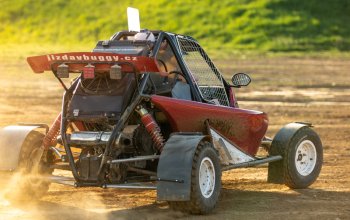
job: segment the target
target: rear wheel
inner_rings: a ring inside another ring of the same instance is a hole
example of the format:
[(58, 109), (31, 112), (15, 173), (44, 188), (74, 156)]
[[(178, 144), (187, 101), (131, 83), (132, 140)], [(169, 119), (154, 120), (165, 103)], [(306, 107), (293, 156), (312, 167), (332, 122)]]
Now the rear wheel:
[[(40, 147), (41, 147), (44, 136), (42, 133), (36, 131), (32, 131), (27, 137), (24, 142), (22, 148), (20, 155), (19, 163), (17, 171), (18, 176), (19, 174), (18, 191), (18, 195), (16, 197), (20, 196), (20, 200), (35, 199), (39, 199), (48, 191), (50, 183), (46, 178), (46, 176), (52, 174), (53, 169), (49, 168), (49, 164), (41, 160), (37, 165), (33, 159), (34, 159), (36, 155), (41, 155), (42, 153)], [(44, 156), (50, 158), (49, 152), (44, 152)]]
[(168, 202), (173, 209), (188, 212), (195, 214), (205, 214), (211, 212), (215, 207), (218, 201), (219, 196), (221, 188), (221, 169), (219, 159), (217, 153), (214, 149), (209, 142), (201, 142), (197, 148), (193, 160), (192, 166), (191, 187), (191, 192), (190, 201), (172, 202)]

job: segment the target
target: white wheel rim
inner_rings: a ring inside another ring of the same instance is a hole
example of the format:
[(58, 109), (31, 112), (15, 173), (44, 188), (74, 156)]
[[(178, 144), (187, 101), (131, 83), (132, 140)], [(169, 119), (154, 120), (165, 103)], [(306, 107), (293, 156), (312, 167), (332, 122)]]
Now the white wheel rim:
[(314, 143), (309, 140), (303, 140), (298, 146), (296, 152), (295, 158), (295, 162), (296, 168), (299, 174), (303, 176), (307, 176), (312, 173), (315, 167), (317, 159), (317, 155), (316, 148), (314, 144)]
[(205, 198), (208, 198), (213, 194), (215, 186), (215, 171), (213, 163), (209, 157), (205, 157), (201, 162), (199, 172), (199, 182), (201, 193)]

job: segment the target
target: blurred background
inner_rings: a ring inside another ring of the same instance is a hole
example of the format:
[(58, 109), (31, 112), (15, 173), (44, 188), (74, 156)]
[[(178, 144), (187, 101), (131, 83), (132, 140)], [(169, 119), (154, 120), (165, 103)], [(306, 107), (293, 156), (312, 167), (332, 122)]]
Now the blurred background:
[(141, 28), (173, 32), (193, 36), (205, 47), (214, 51), (220, 49), (220, 54), (214, 54), (218, 56), (229, 53), (247, 51), (256, 53), (269, 52), (329, 52), (334, 53), (350, 51), (350, 28), (346, 28), (350, 21), (350, 0), (328, 0), (324, 1), (314, 0), (224, 0), (219, 1), (211, 0), (202, 1), (196, 0), (185, 1), (177, 0), (170, 1), (166, 0), (149, 1), (135, 0), (114, 1), (110, 0), (49, 0), (0, 0), (0, 42), (2, 46), (10, 44), (42, 47), (49, 45), (56, 47), (69, 47), (74, 48), (81, 47), (91, 49), (97, 40), (107, 39), (117, 31), (127, 29), (126, 7), (131, 6), (139, 9), (141, 18)]

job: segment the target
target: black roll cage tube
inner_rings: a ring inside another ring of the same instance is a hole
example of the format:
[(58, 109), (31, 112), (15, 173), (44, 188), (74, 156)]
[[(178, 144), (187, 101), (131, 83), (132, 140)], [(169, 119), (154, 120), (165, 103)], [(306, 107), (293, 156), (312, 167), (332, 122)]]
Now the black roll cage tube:
[(158, 36), (157, 42), (150, 56), (156, 58), (157, 55), (161, 46), (162, 41), (165, 39), (168, 41), (175, 55), (177, 61), (180, 66), (182, 72), (185, 73), (186, 80), (188, 84), (189, 84), (195, 100), (201, 102), (205, 101), (201, 95), (199, 89), (192, 80), (190, 76), (191, 75), (190, 71), (187, 67), (184, 60), (179, 47), (177, 39), (179, 37), (193, 41), (200, 49), (200, 53), (201, 55), (210, 67), (214, 72), (223, 82), (226, 92), (227, 97), (229, 98), (229, 92), (230, 86), (223, 77), (222, 75), (215, 65), (197, 41), (193, 38), (189, 36), (180, 35), (171, 33), (164, 32), (160, 32)]
[[(197, 91), (193, 91), (196, 100), (201, 102), (204, 100), (200, 94), (198, 90), (197, 86), (194, 85), (192, 81), (188, 79), (190, 74), (182, 58), (181, 52), (179, 48), (179, 45), (175, 45), (174, 42), (177, 42), (177, 37), (181, 37), (195, 42), (201, 50), (201, 55), (204, 56), (206, 61), (216, 74), (219, 75), (222, 80), (227, 91), (227, 95), (229, 96), (228, 90), (231, 89), (230, 84), (224, 79), (222, 75), (218, 69), (204, 50), (197, 41), (193, 37), (185, 35), (181, 35), (169, 32), (165, 32), (160, 30), (149, 30), (157, 37), (157, 41), (149, 57), (156, 57), (157, 54), (160, 48), (161, 44), (164, 39), (167, 39), (176, 55), (176, 58), (179, 64), (182, 71), (186, 73), (187, 79), (186, 77), (187, 82), (191, 85), (191, 89), (193, 88)], [(115, 33), (110, 39), (109, 41), (118, 40), (125, 36), (132, 36), (139, 32), (123, 30)]]
[(156, 58), (157, 55), (160, 49), (162, 43), (164, 39), (167, 40), (171, 48), (180, 67), (182, 72), (185, 73), (184, 75), (187, 82), (190, 86), (195, 101), (202, 102), (202, 99), (200, 94), (198, 90), (197, 92), (197, 87), (192, 80), (190, 76), (190, 74), (182, 58), (181, 53), (177, 44), (173, 42), (177, 42), (176, 35), (175, 36), (164, 32), (161, 32), (158, 36), (157, 42), (155, 45), (153, 50), (151, 54), (151, 57)]
[[(101, 185), (104, 183), (99, 183), (99, 179), (98, 181), (82, 179), (78, 173), (77, 169), (71, 149), (70, 145), (68, 143), (66, 134), (67, 126), (67, 122), (66, 111), (67, 107), (68, 99), (71, 96), (78, 85), (80, 78), (77, 78), (73, 83), (71, 87), (65, 91), (63, 96), (62, 103), (62, 112), (60, 132), (62, 141), (64, 147), (68, 158), (69, 164), (72, 170), (72, 173), (76, 181), (76, 186), (92, 186)], [(113, 130), (105, 149), (97, 176), (100, 176), (104, 165), (106, 164), (109, 157), (109, 152), (123, 128), (136, 108), (141, 102), (150, 98), (149, 96), (141, 94), (140, 91), (139, 86), (137, 86), (137, 91), (135, 91), (134, 95), (133, 100), (129, 106), (125, 109)], [(135, 71), (135, 78), (137, 78), (139, 74), (135, 66), (131, 63), (125, 62), (132, 66)], [(148, 77), (144, 77), (141, 83), (141, 88), (144, 88)], [(137, 85), (139, 84), (137, 80)]]

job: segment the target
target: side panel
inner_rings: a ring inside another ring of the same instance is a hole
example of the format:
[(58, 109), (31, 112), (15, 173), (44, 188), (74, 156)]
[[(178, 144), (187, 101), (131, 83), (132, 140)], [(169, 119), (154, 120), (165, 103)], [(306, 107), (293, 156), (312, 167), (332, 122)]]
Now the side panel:
[(238, 147), (234, 146), (231, 142), (221, 135), (214, 129), (210, 127), (210, 131), (213, 143), (215, 148), (218, 150), (220, 157), (221, 164), (226, 165), (243, 163), (255, 160), (255, 158), (241, 151)]
[(157, 182), (157, 200), (164, 201), (186, 201), (190, 200), (191, 184), (191, 180), (192, 162), (194, 155), (196, 149), (199, 143), (205, 136), (201, 135), (197, 135), (175, 134), (170, 137), (166, 143), (160, 156), (157, 172), (157, 177), (161, 180)]
[(18, 165), (20, 152), (23, 144), (28, 134), (35, 129), (39, 127), (37, 126), (8, 126), (0, 130), (0, 170), (3, 171), (11, 171), (16, 169)]
[(268, 125), (268, 119), (266, 114), (262, 112), (215, 105), (171, 98), (160, 96), (152, 96), (152, 103), (158, 108), (163, 111), (169, 120), (173, 130), (179, 132), (206, 132), (205, 120), (209, 120), (209, 124), (221, 134), (230, 140), (234, 144), (250, 155), (255, 155), (266, 132)]

